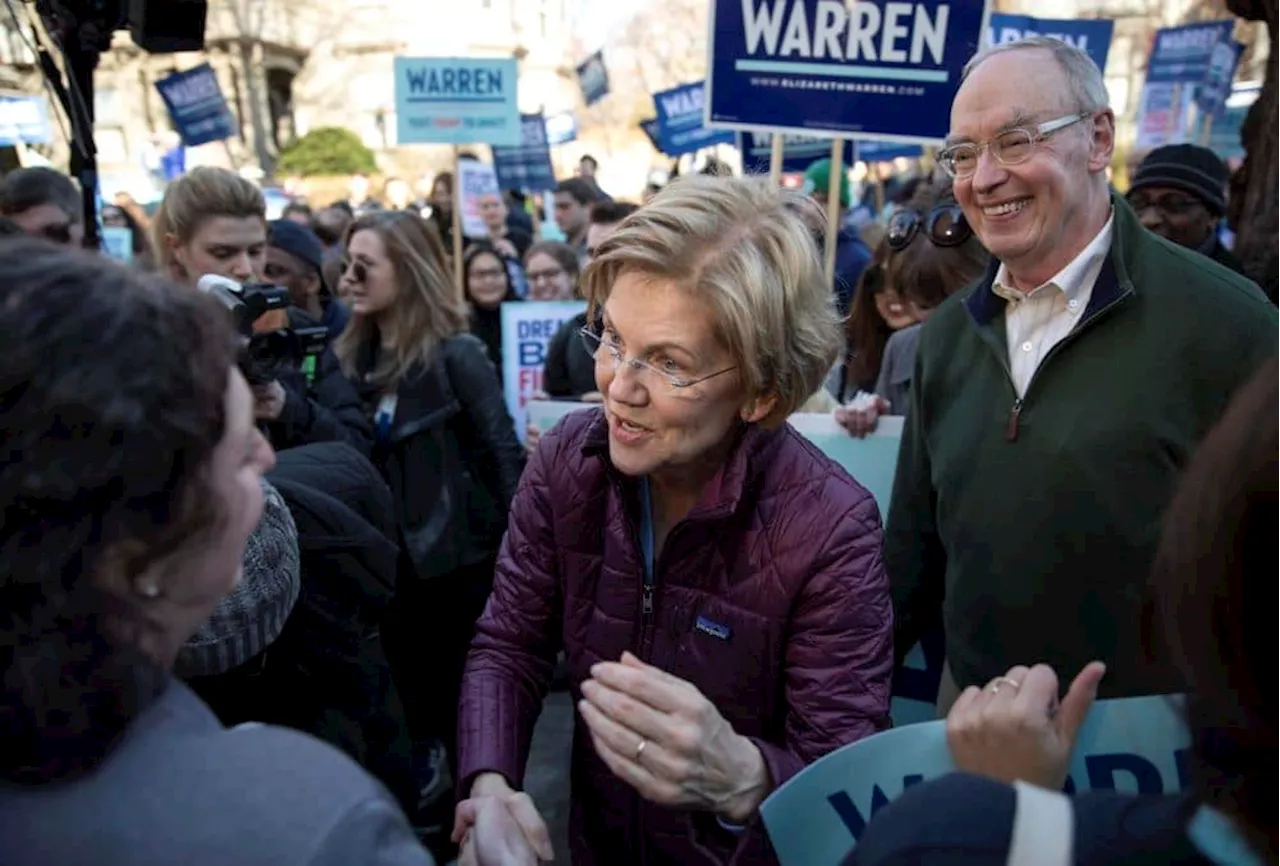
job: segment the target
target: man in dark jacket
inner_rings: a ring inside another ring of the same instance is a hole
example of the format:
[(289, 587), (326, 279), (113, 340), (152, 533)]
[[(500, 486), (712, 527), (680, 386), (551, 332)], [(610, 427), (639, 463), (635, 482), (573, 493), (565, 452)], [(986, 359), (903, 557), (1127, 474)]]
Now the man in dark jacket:
[(992, 254), (992, 268), (981, 281), (946, 300), (923, 325), (886, 533), (885, 559), (893, 584), (899, 658), (923, 631), (943, 622), (953, 687), (945, 681), (939, 703), (949, 707), (956, 687), (1018, 688), (997, 679), (1015, 664), (1047, 663), (1068, 679), (1096, 658), (1109, 665), (1100, 690), (1104, 697), (1159, 693), (1184, 687), (1164, 657), (1147, 666), (1140, 626), (1146, 584), (1163, 513), (1182, 467), (1235, 391), (1277, 348), (1277, 314), (1254, 284), (1207, 258), (1145, 231), (1124, 199), (1110, 194), (1105, 174), (1113, 154), (1116, 127), (1100, 71), (1083, 51), (1056, 40), (1037, 37), (988, 48), (970, 61), (951, 111), (951, 133), (938, 163), (954, 177), (955, 195), (975, 233)]
[(297, 333), (322, 331), (323, 349), (304, 358), (299, 367), (275, 371), (277, 381), (261, 387), (275, 396), (268, 404), (276, 410), (275, 416), (265, 419), (266, 432), (274, 447), (280, 449), (316, 442), (345, 441), (366, 457), (372, 450), (372, 427), (355, 388), (341, 372), (339, 363), (328, 343), (342, 332), (349, 314), (340, 302), (330, 296), (322, 279), (323, 249), (318, 237), (308, 228), (287, 220), (278, 220), (270, 223), (270, 239), (265, 270), (268, 280), (288, 289), (292, 303), (288, 310), (289, 326)]
[(1211, 150), (1192, 144), (1175, 144), (1154, 149), (1140, 164), (1133, 177), (1126, 199), (1139, 217), (1144, 227), (1166, 239), (1203, 254), (1239, 274), (1244, 274), (1242, 263), (1222, 244), (1216, 229), (1226, 210), (1227, 167)]

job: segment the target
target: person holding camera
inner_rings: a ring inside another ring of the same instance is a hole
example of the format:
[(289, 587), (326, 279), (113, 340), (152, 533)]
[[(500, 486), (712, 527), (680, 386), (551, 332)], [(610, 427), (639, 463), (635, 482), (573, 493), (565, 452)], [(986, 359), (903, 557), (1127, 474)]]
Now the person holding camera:
[[(215, 275), (246, 286), (260, 279), (267, 269), (268, 237), (265, 201), (258, 187), (227, 170), (214, 167), (198, 167), (170, 184), (153, 221), (154, 244), (162, 272), (177, 281), (196, 288), (203, 276)], [(277, 450), (316, 442), (345, 441), (366, 457), (372, 449), (372, 430), (355, 390), (342, 374), (327, 345), (317, 354), (299, 358), (282, 358), (259, 366), (254, 377), (255, 415)], [(270, 310), (252, 323), (255, 335), (284, 332), (296, 338), (299, 332), (288, 310)]]

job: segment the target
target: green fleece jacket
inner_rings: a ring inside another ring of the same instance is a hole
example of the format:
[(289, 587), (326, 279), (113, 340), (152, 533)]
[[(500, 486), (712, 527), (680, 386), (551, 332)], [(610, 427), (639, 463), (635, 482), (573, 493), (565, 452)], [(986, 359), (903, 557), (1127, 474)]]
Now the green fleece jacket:
[(1183, 687), (1164, 657), (1146, 655), (1140, 616), (1164, 509), (1194, 448), (1220, 416), (1233, 393), (1277, 348), (1277, 313), (1254, 284), (1199, 254), (1169, 243), (1143, 229), (1125, 200), (1115, 195), (1112, 247), (1079, 324), (1043, 361), (1020, 401), (1010, 378), (1003, 301), (992, 292), (995, 264), (981, 282), (946, 301), (923, 327), (886, 533), (886, 563), (893, 583), (899, 659), (923, 631), (942, 623), (952, 673), (959, 687), (984, 684), (1014, 664), (1049, 663), (1068, 681), (1091, 659), (1100, 658), (1110, 666), (1100, 692), (1110, 697), (1171, 691)]

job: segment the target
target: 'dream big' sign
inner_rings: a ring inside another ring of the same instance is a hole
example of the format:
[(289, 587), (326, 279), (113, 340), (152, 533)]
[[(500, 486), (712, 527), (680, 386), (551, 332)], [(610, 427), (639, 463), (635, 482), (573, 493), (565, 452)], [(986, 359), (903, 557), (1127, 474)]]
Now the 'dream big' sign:
[(522, 138), (517, 99), (517, 63), (515, 59), (445, 58), (418, 58), (396, 57), (394, 64), (398, 144), (429, 143), (518, 145)]

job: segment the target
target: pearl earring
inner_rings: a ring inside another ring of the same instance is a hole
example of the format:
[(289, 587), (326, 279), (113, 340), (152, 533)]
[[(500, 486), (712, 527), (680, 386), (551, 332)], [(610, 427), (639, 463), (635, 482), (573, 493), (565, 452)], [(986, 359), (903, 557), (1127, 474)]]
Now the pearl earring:
[(138, 585), (137, 590), (138, 594), (147, 599), (154, 599), (160, 596), (160, 589), (156, 583), (146, 583)]

